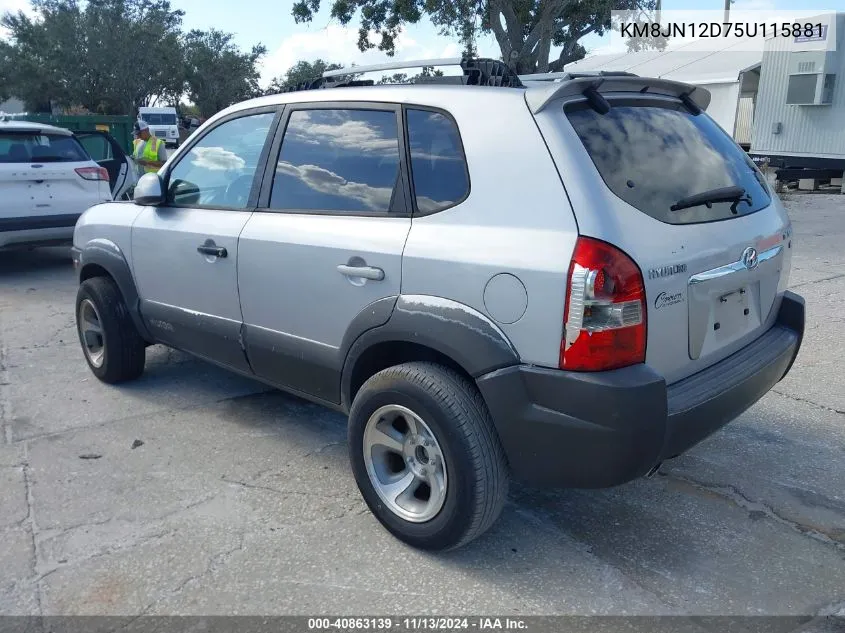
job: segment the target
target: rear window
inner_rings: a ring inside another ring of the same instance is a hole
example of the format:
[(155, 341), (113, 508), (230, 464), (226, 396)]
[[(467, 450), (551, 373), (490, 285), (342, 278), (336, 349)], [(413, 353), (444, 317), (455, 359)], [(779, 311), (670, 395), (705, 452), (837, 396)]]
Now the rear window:
[[(614, 194), (651, 217), (667, 223), (680, 224), (708, 222), (746, 215), (767, 207), (770, 201), (762, 176), (750, 159), (709, 116), (692, 114), (681, 104), (627, 100), (613, 100), (611, 110), (602, 116), (585, 103), (574, 104), (566, 108), (566, 114), (604, 181)], [(669, 208), (685, 197), (731, 186), (742, 187), (749, 197), (735, 205), (731, 202), (719, 202), (673, 211)]]
[(0, 163), (32, 163), (55, 162), (83, 162), (91, 160), (77, 140), (71, 136), (49, 134), (29, 132), (0, 132)]
[(145, 113), (141, 115), (141, 119), (151, 125), (177, 125), (177, 119), (176, 114), (168, 113)]

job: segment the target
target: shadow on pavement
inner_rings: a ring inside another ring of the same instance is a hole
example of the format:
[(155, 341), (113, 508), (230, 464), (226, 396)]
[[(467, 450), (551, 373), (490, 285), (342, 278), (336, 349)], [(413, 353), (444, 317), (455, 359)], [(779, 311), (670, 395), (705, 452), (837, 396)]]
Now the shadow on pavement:
[(70, 247), (46, 247), (36, 248), (10, 248), (0, 249), (0, 276), (12, 273), (43, 271), (48, 271), (52, 269), (72, 269), (72, 263), (70, 251)]

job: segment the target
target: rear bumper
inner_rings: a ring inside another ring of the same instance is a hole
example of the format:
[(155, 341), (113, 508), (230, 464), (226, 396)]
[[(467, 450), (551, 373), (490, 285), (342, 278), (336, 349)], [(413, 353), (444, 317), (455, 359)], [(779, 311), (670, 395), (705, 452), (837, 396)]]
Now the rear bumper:
[(748, 409), (788, 373), (800, 347), (804, 329), (804, 300), (789, 291), (784, 296), (776, 324), (756, 341), (711, 367), (667, 387), (664, 379), (645, 364), (597, 373), (570, 372), (527, 366), (513, 366), (480, 377), (477, 383), (488, 405), (515, 477), (536, 485), (591, 488), (614, 486), (644, 475), (659, 462), (684, 452)]

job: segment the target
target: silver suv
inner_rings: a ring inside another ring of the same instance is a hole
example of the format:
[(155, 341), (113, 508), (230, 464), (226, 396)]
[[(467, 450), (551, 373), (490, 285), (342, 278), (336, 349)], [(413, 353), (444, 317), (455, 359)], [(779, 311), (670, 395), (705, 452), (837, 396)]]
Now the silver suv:
[[(165, 344), (348, 414), (349, 455), (357, 485), (376, 518), (397, 537), (420, 548), (441, 549), (461, 546), (489, 528), (503, 508), (510, 476), (548, 487), (609, 487), (643, 476), (720, 428), (758, 400), (787, 373), (800, 347), (804, 326), (804, 302), (786, 289), (792, 250), (791, 226), (783, 207), (749, 158), (707, 114), (708, 91), (677, 82), (624, 75), (567, 76), (526, 85), (499, 63), (462, 61), (463, 76), (443, 78), (458, 85), (361, 86), (369, 82), (338, 80), (330, 90), (303, 89), (233, 105), (206, 122), (157, 174), (147, 174), (137, 184), (134, 202), (102, 204), (87, 211), (76, 225), (74, 255), (81, 283), (75, 305), (79, 336), (88, 365), (99, 379), (112, 384), (141, 375), (147, 344)], [(325, 78), (304, 88), (333, 85)]]

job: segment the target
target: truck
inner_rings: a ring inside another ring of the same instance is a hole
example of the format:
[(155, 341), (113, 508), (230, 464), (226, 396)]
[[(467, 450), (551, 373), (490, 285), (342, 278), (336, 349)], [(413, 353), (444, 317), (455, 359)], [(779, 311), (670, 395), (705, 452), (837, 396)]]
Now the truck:
[(167, 146), (179, 147), (180, 141), (177, 110), (173, 107), (140, 107), (138, 113), (138, 118), (144, 121), (149, 125), (152, 132), (157, 138), (164, 140)]

